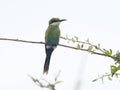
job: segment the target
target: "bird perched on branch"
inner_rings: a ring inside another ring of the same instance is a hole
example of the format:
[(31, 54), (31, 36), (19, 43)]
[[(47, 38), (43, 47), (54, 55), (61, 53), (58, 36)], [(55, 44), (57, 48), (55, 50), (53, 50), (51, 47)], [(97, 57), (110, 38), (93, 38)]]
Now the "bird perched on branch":
[(66, 21), (66, 19), (53, 18), (49, 20), (49, 25), (45, 33), (45, 45), (46, 57), (44, 65), (43, 75), (44, 73), (48, 74), (49, 67), (51, 55), (53, 51), (57, 46), (59, 42), (60, 35), (60, 31), (59, 26), (62, 21)]

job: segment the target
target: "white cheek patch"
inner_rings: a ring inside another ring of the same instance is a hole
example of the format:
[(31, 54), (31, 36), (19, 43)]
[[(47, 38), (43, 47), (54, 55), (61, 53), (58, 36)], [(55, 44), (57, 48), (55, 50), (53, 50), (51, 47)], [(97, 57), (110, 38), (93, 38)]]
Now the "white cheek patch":
[(51, 48), (54, 49), (56, 48), (56, 46), (52, 46), (46, 45), (46, 48), (49, 49)]
[(60, 24), (60, 22), (55, 22), (51, 24), (51, 25), (55, 26)]

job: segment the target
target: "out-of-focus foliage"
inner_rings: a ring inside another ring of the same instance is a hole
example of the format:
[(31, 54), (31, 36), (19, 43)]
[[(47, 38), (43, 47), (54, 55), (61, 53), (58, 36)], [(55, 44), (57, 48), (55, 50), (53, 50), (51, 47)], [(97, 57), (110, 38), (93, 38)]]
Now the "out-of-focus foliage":
[(66, 35), (65, 37), (61, 37), (61, 39), (67, 40), (67, 42), (70, 42), (77, 43), (77, 45), (76, 49), (78, 50), (87, 51), (89, 53), (103, 56), (107, 57), (112, 58), (113, 61), (114, 59), (114, 64), (112, 65), (110, 65), (110, 73), (108, 74), (109, 73), (104, 74), (106, 75), (98, 76), (98, 78), (93, 80), (93, 82), (98, 80), (99, 78), (100, 80), (101, 78), (102, 82), (104, 77), (108, 77), (108, 80), (112, 80), (112, 77), (115, 75), (118, 79), (118, 77), (120, 74), (118, 73), (120, 70), (120, 52), (118, 51), (115, 53), (114, 54), (112, 49), (106, 49), (101, 47), (100, 44), (95, 45), (95, 44), (90, 43), (90, 40), (88, 39), (84, 41), (80, 41), (78, 37), (76, 36), (75, 36), (71, 38), (70, 38)]

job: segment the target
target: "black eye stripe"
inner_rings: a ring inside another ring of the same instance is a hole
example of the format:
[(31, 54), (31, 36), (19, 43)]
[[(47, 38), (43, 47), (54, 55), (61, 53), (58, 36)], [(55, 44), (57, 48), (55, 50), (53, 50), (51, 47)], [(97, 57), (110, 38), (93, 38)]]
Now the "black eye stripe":
[(60, 21), (58, 20), (52, 20), (49, 22), (49, 24)]
[(52, 18), (51, 20), (50, 18), (49, 24), (53, 24), (52, 23), (60, 21), (59, 18)]

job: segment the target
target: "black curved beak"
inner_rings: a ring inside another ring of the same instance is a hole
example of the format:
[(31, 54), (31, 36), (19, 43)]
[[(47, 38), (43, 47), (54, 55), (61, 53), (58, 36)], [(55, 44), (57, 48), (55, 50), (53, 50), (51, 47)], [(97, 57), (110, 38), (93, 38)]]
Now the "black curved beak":
[(67, 21), (67, 19), (61, 19), (60, 22), (65, 21)]

